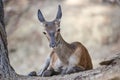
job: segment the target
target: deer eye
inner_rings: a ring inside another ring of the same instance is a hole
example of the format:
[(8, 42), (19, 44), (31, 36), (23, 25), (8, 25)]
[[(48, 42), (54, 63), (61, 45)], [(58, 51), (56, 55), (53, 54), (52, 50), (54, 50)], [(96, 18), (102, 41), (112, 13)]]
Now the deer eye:
[(46, 32), (44, 32), (42, 33), (46, 35)]
[(60, 29), (58, 29), (57, 32), (60, 32)]

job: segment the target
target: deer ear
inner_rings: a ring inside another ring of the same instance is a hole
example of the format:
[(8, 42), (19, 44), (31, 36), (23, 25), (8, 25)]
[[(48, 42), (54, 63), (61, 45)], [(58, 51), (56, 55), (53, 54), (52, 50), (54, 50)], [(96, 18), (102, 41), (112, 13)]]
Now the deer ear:
[(62, 12), (61, 7), (62, 6), (58, 5), (58, 10), (56, 18), (57, 20), (61, 19), (62, 16)]
[(39, 8), (38, 13), (38, 18), (40, 22), (45, 22), (45, 20), (43, 16), (41, 11), (40, 10)]

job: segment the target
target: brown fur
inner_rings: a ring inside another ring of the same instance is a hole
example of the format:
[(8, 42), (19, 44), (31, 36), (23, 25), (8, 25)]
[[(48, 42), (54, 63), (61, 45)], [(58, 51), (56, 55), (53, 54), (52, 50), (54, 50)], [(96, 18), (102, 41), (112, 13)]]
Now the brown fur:
[[(93, 68), (92, 62), (89, 54), (87, 50), (82, 44), (78, 42), (74, 42), (70, 44), (66, 43), (62, 38), (61, 41), (62, 44), (59, 44), (58, 47), (54, 48), (52, 52), (51, 53), (51, 60), (50, 64), (51, 64), (49, 68), (49, 69), (52, 68), (54, 69), (54, 67), (57, 62), (56, 63), (57, 59), (61, 59), (60, 60), (63, 64), (64, 65), (60, 65), (64, 67), (65, 66), (69, 66), (69, 65), (73, 66), (77, 66), (83, 68), (85, 70), (89, 70)], [(72, 63), (72, 60), (70, 64), (69, 59), (71, 56), (71, 59), (73, 55), (73, 60), (75, 59), (76, 61), (78, 63), (73, 64), (75, 63)], [(74, 55), (75, 57), (74, 59)]]

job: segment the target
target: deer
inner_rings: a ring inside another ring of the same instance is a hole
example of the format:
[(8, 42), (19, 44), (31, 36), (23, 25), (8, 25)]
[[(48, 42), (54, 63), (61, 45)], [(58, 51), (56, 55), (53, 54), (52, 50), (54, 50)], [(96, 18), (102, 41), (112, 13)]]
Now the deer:
[(87, 70), (93, 69), (92, 61), (87, 49), (86, 49), (84, 45), (83, 45), (79, 42), (75, 42), (69, 43), (64, 40), (60, 32), (60, 21), (62, 16), (62, 12), (61, 7), (62, 6), (58, 5), (58, 10), (57, 15), (55, 19), (56, 20), (50, 21), (46, 21), (40, 9), (38, 9), (38, 17), (39, 21), (43, 24), (44, 30), (43, 32), (44, 34), (47, 38), (49, 42), (49, 45), (52, 49), (52, 51), (48, 56), (45, 62), (43, 67), (37, 75), (39, 76), (43, 76), (46, 77), (60, 74), (62, 75), (74, 73), (82, 71)]

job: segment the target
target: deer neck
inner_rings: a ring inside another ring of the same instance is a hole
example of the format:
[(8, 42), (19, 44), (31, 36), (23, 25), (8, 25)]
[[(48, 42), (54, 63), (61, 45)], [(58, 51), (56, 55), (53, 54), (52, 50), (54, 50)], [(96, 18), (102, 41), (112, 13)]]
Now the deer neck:
[(65, 48), (69, 48), (70, 46), (70, 44), (65, 41), (62, 37), (60, 33), (57, 38), (57, 45), (54, 49), (55, 51), (62, 50)]
[(69, 58), (73, 52), (74, 51), (70, 44), (65, 41), (62, 37), (61, 34), (57, 36), (59, 37), (56, 39), (58, 39), (57, 44), (57, 46), (53, 49), (58, 56), (61, 61), (66, 64), (68, 63), (67, 59), (69, 59)]

